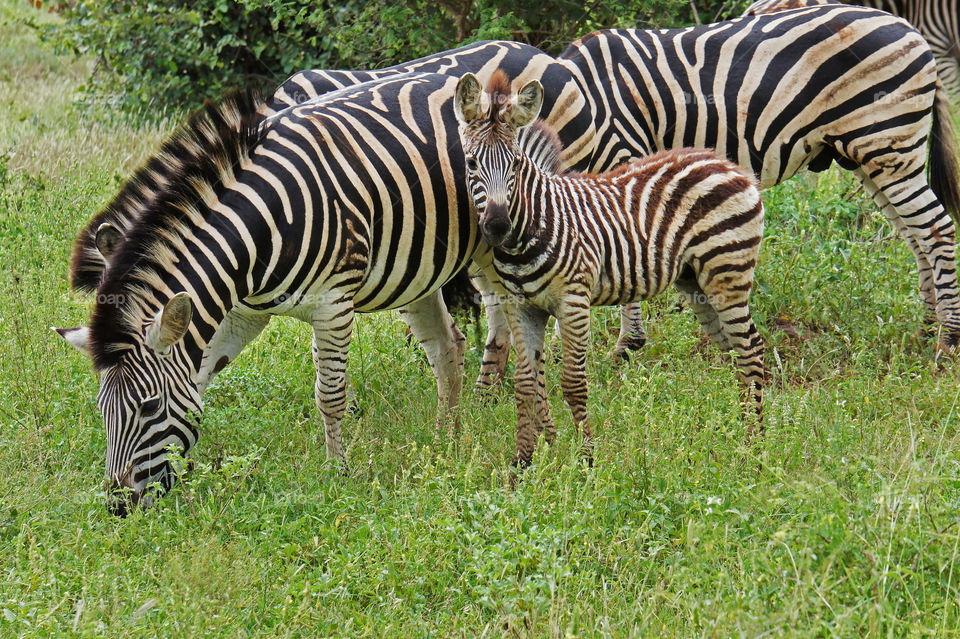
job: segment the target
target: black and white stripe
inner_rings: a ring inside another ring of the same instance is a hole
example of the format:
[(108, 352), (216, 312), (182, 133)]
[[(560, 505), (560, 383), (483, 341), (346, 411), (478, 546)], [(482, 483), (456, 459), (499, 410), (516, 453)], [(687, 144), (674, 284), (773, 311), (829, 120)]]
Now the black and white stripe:
[[(903, 18), (909, 22), (924, 36), (931, 48), (937, 61), (938, 73), (945, 88), (954, 100), (960, 100), (960, 14), (956, 0), (845, 0), (844, 4), (857, 5), (882, 10)], [(744, 15), (759, 15), (789, 9), (830, 4), (837, 4), (837, 0), (761, 0), (749, 6)]]
[(763, 343), (750, 316), (748, 300), (763, 231), (763, 206), (754, 179), (735, 164), (708, 151), (688, 149), (661, 152), (600, 175), (558, 173), (560, 146), (555, 133), (543, 122), (531, 125), (541, 106), (543, 88), (534, 80), (515, 94), (503, 76), (494, 76), (484, 92), (475, 76), (465, 75), (459, 83), (455, 103), (467, 160), (468, 180), (478, 210), (480, 231), (493, 249), (489, 267), (514, 300), (505, 305), (517, 354), (515, 388), (518, 413), (517, 466), (529, 465), (540, 432), (552, 439), (554, 428), (545, 397), (543, 347), (546, 318), (556, 316), (563, 344), (562, 391), (590, 451), (585, 368), (591, 306), (615, 305), (653, 298), (674, 283), (694, 309), (703, 326), (717, 344), (736, 353), (740, 379), (762, 429)]
[[(580, 80), (595, 117), (596, 139), (589, 169), (596, 172), (660, 150), (688, 147), (712, 148), (757, 175), (761, 188), (778, 184), (804, 168), (823, 170), (834, 161), (855, 173), (916, 256), (927, 319), (942, 326), (941, 345), (952, 350), (960, 336), (960, 313), (955, 266), (955, 230), (950, 216), (960, 212), (960, 191), (952, 126), (946, 96), (940, 85), (932, 52), (922, 37), (903, 20), (879, 11), (840, 4), (779, 12), (686, 29), (599, 31), (573, 43), (559, 58)], [(629, 311), (639, 326), (638, 308)]]
[[(93, 245), (109, 247), (89, 329), (64, 329), (60, 334), (90, 354), (102, 380), (99, 401), (109, 436), (108, 477), (138, 502), (151, 482), (170, 483), (170, 465), (161, 444), (175, 442), (188, 452), (196, 440), (200, 397), (209, 380), (262, 330), (272, 315), (292, 315), (312, 324), (317, 402), (326, 426), (327, 456), (345, 461), (340, 426), (345, 407), (345, 366), (355, 313), (406, 307), (411, 327), (424, 346), (438, 380), (441, 413), (454, 411), (461, 384), (464, 344), (439, 295), (439, 288), (474, 256), (480, 241), (462, 177), (465, 170), (452, 104), (456, 78), (433, 74), (404, 74), (352, 87), (278, 113), (261, 123), (259, 103), (243, 93), (192, 118), (157, 155), (162, 161), (173, 153), (175, 170), (153, 171), (150, 161), (134, 180), (157, 185), (124, 234), (116, 232), (115, 243), (95, 240)], [(114, 502), (122, 512), (130, 501)]]

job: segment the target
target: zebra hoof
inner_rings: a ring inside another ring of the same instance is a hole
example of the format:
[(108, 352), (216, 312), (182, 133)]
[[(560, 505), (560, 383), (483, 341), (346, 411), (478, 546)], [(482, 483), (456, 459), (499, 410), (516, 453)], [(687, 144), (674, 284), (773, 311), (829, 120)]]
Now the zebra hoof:
[(618, 342), (613, 354), (614, 358), (626, 362), (630, 362), (630, 351), (637, 351), (643, 348), (646, 343), (646, 339), (643, 335), (639, 337), (625, 338)]

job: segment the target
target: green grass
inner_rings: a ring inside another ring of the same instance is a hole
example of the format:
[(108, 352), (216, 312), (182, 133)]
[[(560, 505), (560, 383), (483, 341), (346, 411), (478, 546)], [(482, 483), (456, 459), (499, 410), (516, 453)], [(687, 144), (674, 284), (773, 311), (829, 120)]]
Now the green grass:
[[(958, 363), (933, 364), (931, 343), (918, 337), (921, 312), (913, 260), (845, 173), (827, 172), (814, 187), (798, 179), (766, 193), (769, 220), (753, 307), (768, 344), (767, 437), (759, 456), (745, 446), (731, 362), (703, 342), (689, 311), (675, 312), (672, 295), (651, 304), (650, 346), (619, 369), (606, 358), (616, 337), (615, 312), (597, 310), (589, 363), (590, 403), (598, 439), (595, 468), (578, 465), (571, 419), (560, 398), (557, 365), (549, 367), (549, 396), (561, 435), (554, 448), (542, 448), (516, 492), (505, 487), (515, 421), (509, 390), (490, 405), (466, 392), (460, 433), (436, 430), (434, 383), (420, 351), (408, 345), (395, 312), (361, 317), (350, 362), (359, 411), (344, 422), (352, 473), (346, 478), (324, 460), (322, 427), (313, 402), (308, 330), (294, 321), (278, 320), (210, 388), (195, 470), (153, 509), (122, 520), (107, 515), (102, 494), (105, 436), (94, 400), (97, 383), (87, 363), (47, 328), (85, 322), (89, 302), (66, 289), (67, 260), (73, 234), (162, 135), (164, 124), (142, 129), (74, 108), (72, 99), (90, 67), (40, 50), (31, 31), (18, 23), (29, 10), (5, 0), (0, 5), (0, 382), (0, 636), (518, 636), (960, 636)], [(476, 375), (480, 353), (468, 354), (468, 378)]]

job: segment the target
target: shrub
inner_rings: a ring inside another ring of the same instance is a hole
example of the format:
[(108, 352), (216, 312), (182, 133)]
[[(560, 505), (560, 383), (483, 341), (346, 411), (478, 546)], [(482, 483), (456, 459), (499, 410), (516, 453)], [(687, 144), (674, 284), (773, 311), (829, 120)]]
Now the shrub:
[[(390, 0), (374, 3), (351, 0), (335, 3), (322, 0), (192, 0), (77, 0), (63, 9), (64, 22), (46, 32), (48, 40), (60, 48), (91, 55), (97, 61), (87, 91), (88, 97), (111, 98), (127, 109), (157, 113), (160, 107), (195, 106), (202, 98), (245, 83), (271, 87), (295, 71), (313, 67), (340, 68), (373, 68), (387, 66), (480, 39), (511, 39), (529, 43), (556, 54), (572, 39), (599, 28), (619, 26), (669, 26), (692, 23), (692, 5), (686, 0), (619, 0), (584, 3), (580, 0), (561, 0), (516, 4), (502, 0)], [(712, 0), (700, 3), (700, 14), (709, 21), (708, 13), (727, 7)]]

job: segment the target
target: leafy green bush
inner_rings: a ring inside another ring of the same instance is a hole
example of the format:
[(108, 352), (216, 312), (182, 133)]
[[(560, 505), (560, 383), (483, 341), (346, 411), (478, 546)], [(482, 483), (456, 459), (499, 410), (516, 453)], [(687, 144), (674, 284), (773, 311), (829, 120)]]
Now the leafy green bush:
[[(64, 10), (64, 23), (49, 30), (46, 38), (61, 49), (92, 55), (97, 62), (87, 95), (115, 98), (121, 106), (138, 110), (195, 105), (202, 98), (242, 84), (275, 85), (293, 72), (306, 68), (375, 68), (394, 64), (481, 39), (509, 39), (523, 41), (557, 54), (574, 38), (600, 28), (623, 26), (675, 26), (694, 22), (693, 4), (688, 0), (617, 0), (585, 3), (580, 0), (548, 0), (544, 2), (516, 4), (505, 0), (388, 0), (376, 3), (351, 0), (336, 3), (312, 0), (193, 0), (79, 0)], [(708, 21), (739, 4), (740, 0), (698, 2), (700, 17)]]

